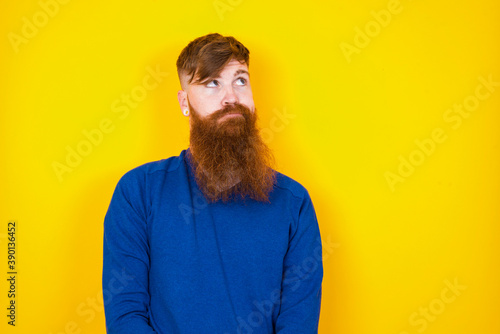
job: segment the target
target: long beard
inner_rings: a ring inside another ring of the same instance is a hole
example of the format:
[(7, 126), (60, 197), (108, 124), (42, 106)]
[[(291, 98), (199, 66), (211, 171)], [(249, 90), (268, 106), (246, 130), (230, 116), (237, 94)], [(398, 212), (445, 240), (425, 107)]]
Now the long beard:
[[(224, 202), (231, 200), (248, 197), (257, 201), (268, 202), (270, 193), (275, 182), (276, 174), (272, 167), (274, 159), (271, 151), (262, 140), (256, 126), (256, 115), (246, 107), (236, 103), (202, 118), (191, 105), (190, 157), (188, 155), (193, 166), (196, 182), (208, 201), (213, 202), (220, 200)], [(223, 116), (234, 113), (242, 116)]]

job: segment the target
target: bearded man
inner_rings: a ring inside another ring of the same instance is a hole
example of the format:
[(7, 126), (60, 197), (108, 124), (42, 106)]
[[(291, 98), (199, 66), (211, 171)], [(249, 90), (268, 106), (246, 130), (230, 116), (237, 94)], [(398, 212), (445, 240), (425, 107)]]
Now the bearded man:
[(177, 156), (143, 165), (129, 171), (118, 182), (104, 221), (103, 275), (102, 279), (107, 333), (237, 334), (308, 334), (317, 333), (320, 310), (323, 272), (320, 232), (313, 205), (306, 189), (294, 180), (274, 170), (272, 153), (260, 137), (248, 70), (249, 50), (233, 37), (211, 34), (194, 39), (182, 51), (177, 61), (177, 68), (181, 86), (178, 99), (182, 113), (190, 119), (190, 145)]

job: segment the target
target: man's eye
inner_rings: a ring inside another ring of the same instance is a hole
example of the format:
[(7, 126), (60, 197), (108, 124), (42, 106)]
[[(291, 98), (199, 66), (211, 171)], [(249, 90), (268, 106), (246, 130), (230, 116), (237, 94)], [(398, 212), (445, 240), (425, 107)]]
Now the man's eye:
[(209, 87), (217, 87), (218, 83), (218, 81), (217, 80), (213, 80), (209, 82), (208, 82), (206, 86)]
[(238, 78), (236, 82), (237, 82), (237, 85), (245, 85), (247, 83), (246, 79), (242, 78)]

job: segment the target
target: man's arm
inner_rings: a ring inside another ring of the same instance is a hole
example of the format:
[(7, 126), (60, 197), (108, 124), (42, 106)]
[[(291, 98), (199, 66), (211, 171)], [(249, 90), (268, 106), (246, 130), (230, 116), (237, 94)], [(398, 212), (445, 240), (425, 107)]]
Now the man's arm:
[(126, 173), (119, 182), (115, 190), (104, 221), (103, 273), (102, 278), (103, 297), (105, 310), (107, 333), (112, 334), (140, 333), (144, 334), (155, 333), (149, 323), (148, 313), (150, 300), (148, 285), (148, 275), (150, 263), (149, 258), (149, 246), (146, 231), (146, 212), (144, 187), (133, 172)]
[(277, 334), (317, 334), (321, 301), (321, 288), (323, 276), (322, 255), (322, 249), (319, 228), (313, 205), (307, 192), (302, 203), (297, 224), (291, 232), (288, 250), (284, 260), (284, 276), (282, 284), (281, 306), (275, 327)]

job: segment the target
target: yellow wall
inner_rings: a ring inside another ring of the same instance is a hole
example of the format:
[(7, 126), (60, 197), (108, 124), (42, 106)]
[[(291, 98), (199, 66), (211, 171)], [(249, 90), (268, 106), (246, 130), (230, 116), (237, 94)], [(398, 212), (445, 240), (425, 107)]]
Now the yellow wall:
[[(0, 2), (0, 132), (2, 136), (0, 174), (2, 280), (0, 286), (2, 316), (1, 333), (105, 333), (101, 302), (102, 221), (116, 182), (127, 170), (146, 162), (176, 155), (188, 145), (187, 119), (182, 116), (175, 97), (179, 87), (174, 64), (181, 49), (194, 38), (212, 32), (235, 36), (251, 50), (250, 72), (260, 123), (276, 156), (279, 169), (309, 188), (319, 219), (324, 245), (325, 280), (319, 333), (371, 334), (462, 333), (500, 334), (499, 246), (500, 94), (500, 5), (498, 1), (440, 2), (427, 0), (291, 1), (231, 0), (173, 1), (20, 0)], [(17, 220), (16, 287), (16, 328), (7, 325), (7, 227), (9, 220)], [(159, 71), (156, 84), (146, 91), (142, 84), (150, 71)], [(86, 155), (66, 161), (69, 150), (79, 150)], [(129, 94), (144, 100), (127, 104), (120, 99)], [(94, 143), (88, 144), (85, 133), (93, 133)], [(54, 170), (66, 165), (59, 175)]]

